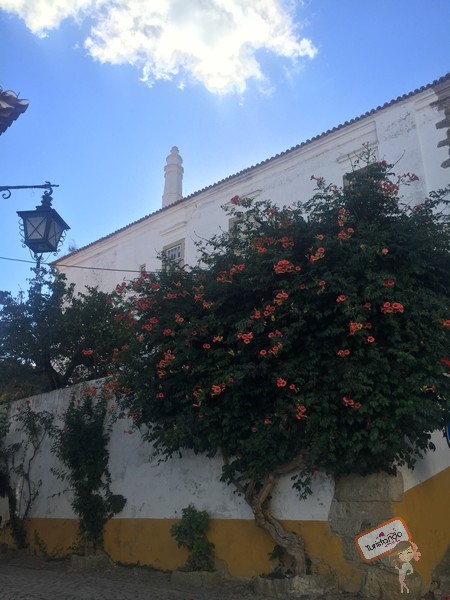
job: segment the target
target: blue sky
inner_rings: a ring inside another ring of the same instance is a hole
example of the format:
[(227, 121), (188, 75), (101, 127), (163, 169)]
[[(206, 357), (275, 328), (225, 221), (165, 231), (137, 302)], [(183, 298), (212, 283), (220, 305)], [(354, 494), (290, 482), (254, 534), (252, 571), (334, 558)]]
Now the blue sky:
[[(34, 185), (49, 180), (61, 186), (54, 191), (54, 206), (71, 227), (61, 253), (67, 253), (69, 243), (81, 247), (160, 208), (165, 160), (172, 146), (177, 144), (184, 161), (183, 195), (188, 195), (432, 81), (450, 71), (449, 0), (379, 0), (375, 2), (357, 0), (149, 0), (0, 0), (0, 85), (31, 101), (28, 110), (0, 138), (0, 185)], [(15, 191), (9, 200), (0, 200), (0, 290), (27, 289), (31, 265), (20, 261), (32, 260), (28, 250), (21, 246), (16, 210), (33, 209), (40, 201), (40, 192)]]

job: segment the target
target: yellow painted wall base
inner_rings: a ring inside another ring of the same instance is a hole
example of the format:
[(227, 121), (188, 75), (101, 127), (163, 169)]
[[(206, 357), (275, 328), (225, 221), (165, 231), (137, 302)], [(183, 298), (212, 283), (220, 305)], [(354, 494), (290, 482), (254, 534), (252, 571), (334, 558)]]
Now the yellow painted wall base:
[(421, 559), (412, 566), (420, 575), (425, 588), (429, 587), (433, 570), (443, 558), (450, 544), (450, 467), (444, 470), (404, 493), (402, 501), (393, 503), (393, 512), (395, 516), (402, 517), (407, 525), (412, 537), (412, 541), (416, 543), (421, 554)]
[[(170, 534), (170, 528), (177, 521), (173, 519), (125, 519), (115, 518), (107, 524), (105, 532), (105, 550), (114, 561), (124, 564), (148, 565), (161, 570), (171, 570), (184, 566), (188, 552), (178, 548), (175, 540)], [(231, 575), (242, 577), (251, 577), (271, 572), (276, 565), (269, 557), (274, 548), (274, 542), (266, 532), (257, 527), (253, 521), (241, 520), (217, 520), (211, 519), (207, 537), (215, 544), (215, 556), (223, 562)], [(355, 590), (359, 589), (360, 575), (358, 567), (343, 559), (340, 539), (331, 532), (327, 522), (315, 521), (282, 521), (286, 528), (303, 536), (308, 555), (311, 559), (311, 572), (327, 575), (335, 574), (340, 583)], [(49, 519), (32, 519), (28, 526), (28, 536), (31, 552), (38, 554), (45, 554), (51, 557), (60, 557), (71, 553), (76, 545), (78, 537), (78, 524), (77, 520)]]
[[(393, 515), (404, 519), (422, 555), (420, 561), (414, 564), (414, 568), (420, 575), (425, 589), (429, 586), (432, 572), (442, 559), (450, 542), (450, 468), (448, 468), (405, 493), (401, 501), (392, 504)], [(161, 570), (172, 570), (183, 566), (188, 554), (177, 546), (176, 541), (170, 536), (170, 528), (176, 521), (172, 519), (129, 519), (115, 518), (107, 524), (105, 532), (105, 550), (114, 561), (126, 564), (148, 565)], [(232, 576), (251, 577), (270, 572), (276, 565), (268, 558), (274, 547), (272, 539), (251, 520), (223, 520), (211, 519), (208, 537), (214, 544), (216, 557), (222, 561)], [(341, 538), (332, 533), (327, 522), (319, 521), (282, 521), (287, 529), (299, 533), (304, 539), (307, 553), (311, 561), (311, 571), (320, 574), (335, 575), (341, 588), (351, 592), (359, 590), (364, 572), (364, 566), (343, 559)], [(28, 538), (33, 552), (55, 557), (69, 554), (78, 538), (78, 521), (68, 519), (32, 519), (28, 525)]]
[[(115, 519), (107, 525), (107, 534), (105, 538), (105, 549), (116, 562), (148, 564), (161, 569), (174, 569), (183, 566), (188, 554), (177, 547), (176, 542), (170, 535), (169, 530), (175, 520), (129, 520)], [(225, 563), (230, 574), (234, 576), (249, 577), (270, 572), (274, 566), (268, 558), (274, 547), (274, 542), (266, 532), (258, 528), (253, 521), (241, 520), (213, 520), (209, 522), (208, 539), (214, 543), (216, 557)], [(310, 521), (306, 522), (284, 521), (286, 528), (303, 536), (308, 554), (313, 560), (311, 567), (313, 572), (324, 574), (336, 573), (348, 579), (354, 577), (354, 566), (342, 558), (341, 541), (329, 531), (328, 522)]]
[[(53, 558), (60, 558), (68, 555), (76, 550), (76, 545), (78, 537), (78, 521), (74, 519), (45, 519), (35, 518), (28, 521), (26, 525), (27, 539), (29, 549), (31, 553), (38, 555), (42, 555)], [(5, 542), (11, 547), (16, 547), (10, 530), (5, 530)]]

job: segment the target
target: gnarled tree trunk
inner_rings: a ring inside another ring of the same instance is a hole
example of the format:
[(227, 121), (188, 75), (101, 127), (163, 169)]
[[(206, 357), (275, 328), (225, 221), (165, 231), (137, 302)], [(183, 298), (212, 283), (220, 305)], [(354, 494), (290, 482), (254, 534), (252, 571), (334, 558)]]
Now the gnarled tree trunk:
[(276, 544), (283, 548), (293, 559), (294, 575), (306, 575), (306, 557), (303, 539), (296, 533), (286, 530), (280, 522), (271, 514), (270, 505), (270, 497), (277, 479), (282, 475), (286, 475), (299, 469), (303, 464), (303, 459), (301, 456), (296, 458), (291, 462), (281, 466), (265, 476), (262, 482), (255, 479), (250, 481), (247, 486), (243, 486), (241, 482), (234, 480), (232, 482), (245, 499), (251, 508), (255, 517), (255, 521), (258, 526), (268, 532)]

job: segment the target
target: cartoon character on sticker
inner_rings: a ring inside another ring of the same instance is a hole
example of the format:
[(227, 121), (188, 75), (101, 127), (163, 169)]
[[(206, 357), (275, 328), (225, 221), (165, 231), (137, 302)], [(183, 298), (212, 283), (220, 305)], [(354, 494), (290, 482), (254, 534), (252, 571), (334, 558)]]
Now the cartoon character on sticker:
[(421, 555), (416, 544), (411, 541), (402, 541), (397, 544), (389, 555), (390, 563), (398, 570), (400, 587), (401, 594), (405, 588), (408, 594), (410, 591), (405, 581), (407, 575), (412, 574), (414, 571), (411, 562), (412, 560), (417, 561), (420, 559)]

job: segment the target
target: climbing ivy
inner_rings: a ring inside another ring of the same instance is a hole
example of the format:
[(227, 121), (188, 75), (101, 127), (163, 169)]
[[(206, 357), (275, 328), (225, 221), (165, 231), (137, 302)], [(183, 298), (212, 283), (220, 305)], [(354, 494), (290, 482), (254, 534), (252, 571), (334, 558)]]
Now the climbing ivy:
[[(18, 548), (24, 548), (28, 545), (26, 525), (32, 506), (39, 493), (42, 482), (34, 479), (32, 475), (32, 469), (45, 439), (51, 432), (53, 428), (53, 415), (47, 411), (34, 411), (30, 404), (30, 400), (26, 400), (15, 408), (17, 413), (7, 419), (7, 413), (3, 412), (0, 428), (3, 432), (3, 440), (0, 435), (0, 460), (2, 464), (0, 468), (0, 494), (8, 498), (10, 518), (9, 522), (13, 538)], [(11, 425), (15, 425), (15, 433), (19, 436), (18, 440), (8, 444), (4, 442)]]
[(64, 418), (62, 427), (55, 431), (55, 439), (53, 450), (66, 470), (55, 472), (59, 478), (68, 482), (73, 493), (72, 508), (80, 520), (80, 531), (86, 554), (94, 553), (103, 547), (104, 525), (125, 507), (126, 500), (122, 495), (114, 494), (110, 490), (111, 478), (108, 466), (109, 458), (108, 446), (112, 422), (107, 411), (107, 400), (97, 395), (97, 389), (92, 386), (84, 389), (81, 399), (72, 398)]
[(182, 517), (180, 521), (172, 526), (170, 530), (171, 535), (176, 539), (179, 547), (185, 548), (189, 551), (189, 555), (186, 564), (187, 571), (210, 571), (214, 570), (214, 545), (207, 539), (206, 534), (208, 527), (209, 517), (207, 511), (199, 511), (192, 505), (190, 505), (182, 510)]

